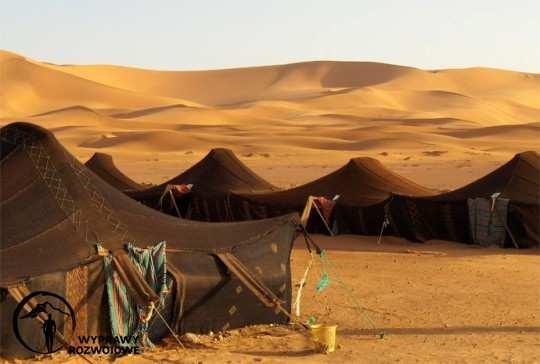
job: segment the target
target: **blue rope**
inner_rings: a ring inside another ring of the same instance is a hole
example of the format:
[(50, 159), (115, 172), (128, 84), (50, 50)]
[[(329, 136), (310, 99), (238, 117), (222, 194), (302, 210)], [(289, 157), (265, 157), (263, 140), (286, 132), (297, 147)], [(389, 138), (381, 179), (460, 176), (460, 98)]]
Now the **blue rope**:
[(316, 293), (320, 293), (326, 289), (330, 284), (330, 280), (329, 275), (326, 270), (325, 263), (324, 265), (326, 258), (326, 251), (322, 250), (319, 256), (320, 256), (321, 262), (321, 271), (322, 269), (321, 277), (319, 281), (316, 286)]

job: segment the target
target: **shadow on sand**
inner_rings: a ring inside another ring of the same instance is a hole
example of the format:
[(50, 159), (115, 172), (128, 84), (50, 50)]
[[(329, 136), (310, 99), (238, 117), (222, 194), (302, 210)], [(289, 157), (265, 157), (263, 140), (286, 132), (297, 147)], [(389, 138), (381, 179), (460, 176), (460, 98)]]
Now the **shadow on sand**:
[[(488, 248), (461, 243), (437, 240), (432, 240), (425, 243), (417, 243), (393, 236), (384, 236), (381, 244), (376, 243), (378, 237), (374, 236), (346, 235), (340, 235), (332, 237), (324, 235), (314, 234), (312, 236), (316, 243), (328, 251), (359, 252), (371, 253), (408, 254), (423, 256), (433, 256), (439, 258), (462, 257), (507, 255), (523, 255), (540, 256), (540, 249), (517, 249), (492, 247)], [(295, 242), (294, 249), (305, 249), (305, 243), (300, 236)]]
[[(519, 333), (522, 334), (540, 334), (540, 327), (528, 326), (499, 326), (495, 327), (487, 326), (458, 326), (456, 327), (437, 327), (415, 328), (385, 328), (367, 329), (345, 328), (338, 330), (338, 336), (363, 336), (366, 338), (355, 338), (355, 340), (375, 340), (382, 332), (386, 335), (452, 335), (475, 334)], [(278, 350), (272, 351), (260, 350), (254, 350), (232, 351), (235, 353), (255, 356), (268, 357), (300, 357), (309, 356), (317, 353), (313, 347), (300, 350)]]
[(389, 328), (367, 329), (356, 329), (346, 328), (338, 330), (340, 335), (377, 335), (383, 332), (387, 335), (449, 335), (472, 334), (508, 333), (536, 334), (540, 334), (540, 327), (528, 326), (499, 326), (495, 327), (489, 326), (459, 326), (455, 327), (437, 327), (415, 328)]
[(318, 353), (313, 349), (305, 349), (303, 350), (299, 350), (295, 351), (291, 350), (279, 351), (281, 350), (273, 351), (233, 351), (233, 353), (249, 355), (256, 356), (265, 356), (288, 357), (301, 357), (308, 356)]

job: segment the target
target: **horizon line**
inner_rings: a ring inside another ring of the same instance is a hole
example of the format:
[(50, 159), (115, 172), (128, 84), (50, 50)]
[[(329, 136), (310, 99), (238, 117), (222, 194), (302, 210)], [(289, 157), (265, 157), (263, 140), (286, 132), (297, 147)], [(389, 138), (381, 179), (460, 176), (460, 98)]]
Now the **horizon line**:
[(76, 66), (85, 67), (100, 66), (119, 67), (150, 71), (165, 72), (201, 72), (222, 71), (246, 69), (261, 68), (278, 67), (310, 63), (364, 63), (379, 64), (398, 67), (414, 69), (429, 72), (436, 72), (454, 70), (486, 69), (513, 72), (540, 76), (540, 70), (536, 72), (525, 71), (516, 69), (477, 65), (466, 66), (464, 65), (444, 67), (429, 68), (425, 68), (386, 61), (376, 60), (361, 60), (339, 59), (316, 59), (298, 60), (286, 62), (258, 64), (252, 65), (238, 65), (212, 68), (164, 68), (149, 66), (130, 64), (106, 63), (58, 63), (46, 60), (30, 57), (17, 52), (6, 49), (0, 48), (0, 51), (4, 51), (21, 57), (25, 59), (60, 67), (65, 67)]

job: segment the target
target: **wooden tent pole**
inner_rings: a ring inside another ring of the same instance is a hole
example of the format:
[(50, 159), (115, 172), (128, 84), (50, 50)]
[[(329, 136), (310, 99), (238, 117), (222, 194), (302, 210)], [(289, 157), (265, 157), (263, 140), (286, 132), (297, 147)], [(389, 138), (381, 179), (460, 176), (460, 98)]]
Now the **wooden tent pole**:
[(334, 236), (333, 232), (332, 231), (327, 223), (326, 219), (324, 217), (318, 207), (315, 201), (313, 201), (313, 206), (322, 220), (324, 224), (330, 235), (330, 236)]
[(494, 210), (497, 217), (502, 223), (505, 229), (509, 235), (512, 241), (515, 248), (519, 249), (519, 246), (516, 241), (514, 237), (505, 220), (502, 219), (496, 207), (496, 206), (492, 209)]

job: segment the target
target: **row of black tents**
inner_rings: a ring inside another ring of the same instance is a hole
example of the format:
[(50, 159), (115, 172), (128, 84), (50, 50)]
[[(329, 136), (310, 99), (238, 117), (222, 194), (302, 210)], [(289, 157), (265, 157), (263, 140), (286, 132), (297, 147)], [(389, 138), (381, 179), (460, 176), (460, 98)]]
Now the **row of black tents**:
[[(517, 154), (508, 162), (487, 175), (467, 185), (452, 191), (441, 193), (419, 185), (387, 169), (377, 160), (370, 158), (355, 158), (339, 169), (316, 180), (288, 190), (281, 190), (266, 181), (246, 166), (229, 149), (213, 149), (206, 157), (179, 175), (157, 186), (145, 187), (138, 184), (118, 170), (109, 155), (97, 153), (85, 164), (95, 173), (132, 198), (150, 207), (159, 209), (169, 214), (199, 221), (220, 222), (242, 221), (269, 218), (291, 213), (302, 213), (310, 196), (319, 197), (329, 201), (338, 196), (328, 215), (311, 214), (307, 228), (312, 232), (346, 233), (369, 235), (378, 235), (386, 222), (387, 226), (383, 232), (403, 237), (418, 242), (434, 239), (450, 240), (471, 244), (480, 239), (475, 236), (475, 222), (471, 203), (476, 199), (490, 200), (495, 193), (497, 210), (501, 210), (497, 202), (508, 200), (501, 213), (504, 224), (504, 238), (499, 245), (526, 248), (540, 246), (540, 219), (539, 215), (540, 197), (540, 158), (537, 152), (530, 151)], [(189, 192), (179, 192), (171, 187), (191, 185)]]
[[(23, 347), (14, 333), (12, 321), (16, 306), (31, 292), (46, 291), (65, 297), (75, 311), (76, 327), (65, 318), (58, 316), (56, 334), (62, 343), (75, 345), (80, 336), (111, 336), (120, 326), (129, 332), (145, 332), (153, 342), (173, 333), (222, 331), (250, 324), (289, 322), (292, 295), (290, 257), (293, 242), (305, 229), (298, 216), (310, 196), (326, 197), (330, 201), (339, 194), (329, 222), (334, 231), (377, 234), (383, 220), (389, 220), (391, 231), (417, 240), (460, 237), (467, 241), (467, 198), (489, 197), (496, 192), (509, 201), (508, 225), (520, 247), (538, 246), (538, 153), (522, 153), (486, 177), (452, 193), (438, 195), (389, 171), (374, 159), (356, 158), (335, 172), (308, 184), (289, 190), (279, 190), (252, 172), (229, 151), (218, 149), (179, 176), (159, 186), (145, 187), (133, 182), (114, 167), (111, 158), (99, 154), (84, 166), (60, 144), (51, 132), (33, 124), (13, 123), (0, 129), (0, 356), (27, 356), (31, 353)], [(20, 320), (18, 332), (29, 346), (43, 346), (41, 325), (45, 312), (41, 312), (32, 320)], [(156, 245), (165, 249), (151, 258), (157, 268), (144, 270), (134, 254), (154, 254)], [(159, 267), (166, 268), (161, 291), (155, 289)], [(41, 303), (32, 298), (24, 308), (29, 316)], [(311, 222), (313, 230), (321, 229), (320, 220)], [(186, 218), (165, 215), (154, 208)], [(317, 246), (307, 237), (306, 243), (317, 250)], [(118, 301), (120, 287), (125, 301)]]

